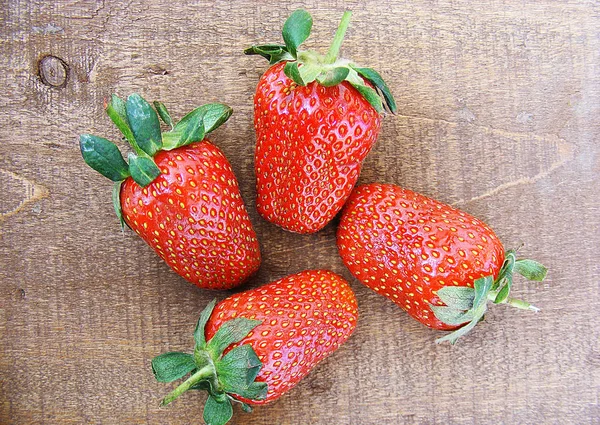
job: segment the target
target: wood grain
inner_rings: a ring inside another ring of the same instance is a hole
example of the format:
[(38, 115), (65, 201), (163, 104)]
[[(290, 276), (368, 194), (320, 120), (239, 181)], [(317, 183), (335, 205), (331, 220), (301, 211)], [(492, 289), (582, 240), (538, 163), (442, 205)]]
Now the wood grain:
[[(456, 205), (489, 222), (509, 248), (524, 243), (523, 254), (539, 259), (551, 268), (545, 284), (517, 282), (515, 294), (543, 308), (537, 315), (496, 307), (474, 333), (454, 347), (433, 345), (438, 333), (422, 327), (394, 305), (351, 280), (360, 302), (360, 324), (354, 336), (287, 396), (248, 415), (236, 410), (234, 424), (600, 424), (599, 252), (600, 242), (600, 4), (596, 1), (404, 1), (296, 2), (282, 6), (280, 2), (129, 0), (7, 1), (0, 9), (0, 85), (5, 93), (0, 99), (0, 349), (0, 424), (200, 424), (202, 394), (190, 394), (167, 409), (157, 405), (170, 386), (154, 382), (148, 361), (160, 352), (190, 348), (192, 328), (201, 308), (212, 298), (228, 295), (199, 290), (173, 274), (144, 243), (128, 231), (121, 233), (110, 202), (111, 184), (84, 165), (76, 143), (80, 132), (91, 132), (116, 138), (118, 134), (102, 111), (103, 98), (114, 92), (124, 95), (134, 91), (166, 103), (177, 117), (196, 105), (219, 100), (234, 107), (234, 117), (212, 137), (230, 159), (261, 242), (264, 264), (247, 288), (308, 268), (328, 268), (351, 278), (338, 257), (335, 245), (335, 221), (317, 234), (299, 237), (272, 226), (257, 215), (254, 202), (252, 94), (266, 62), (240, 53), (255, 41), (279, 41), (282, 22), (299, 5), (312, 11), (316, 25), (307, 46), (325, 50), (345, 6), (356, 12), (342, 54), (380, 70), (396, 97), (400, 114), (385, 118), (380, 139), (365, 164), (361, 182), (381, 181), (399, 184)], [(40, 77), (39, 61), (49, 55), (63, 62), (52, 61), (45, 80)]]

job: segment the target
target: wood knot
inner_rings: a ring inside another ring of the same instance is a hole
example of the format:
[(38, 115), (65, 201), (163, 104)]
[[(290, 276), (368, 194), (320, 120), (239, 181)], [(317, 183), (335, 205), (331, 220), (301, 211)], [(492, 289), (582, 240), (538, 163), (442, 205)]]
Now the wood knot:
[(19, 212), (28, 204), (40, 200), (49, 194), (46, 188), (9, 171), (0, 169), (0, 186), (2, 189), (4, 197), (3, 202), (0, 206), (0, 223), (5, 219)]
[(42, 83), (48, 86), (58, 88), (62, 88), (66, 87), (68, 76), (69, 67), (65, 61), (58, 57), (50, 55), (46, 55), (40, 60), (38, 64), (39, 75)]

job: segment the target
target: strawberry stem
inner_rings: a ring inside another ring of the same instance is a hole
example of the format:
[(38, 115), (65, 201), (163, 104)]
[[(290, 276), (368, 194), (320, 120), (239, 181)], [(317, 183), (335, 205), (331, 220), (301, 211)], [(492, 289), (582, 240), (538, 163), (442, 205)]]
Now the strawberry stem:
[(165, 396), (161, 402), (161, 405), (164, 406), (172, 402), (182, 394), (190, 389), (194, 385), (203, 380), (209, 379), (215, 376), (216, 372), (215, 368), (213, 364), (209, 364), (198, 370), (166, 396)]
[(333, 64), (336, 60), (347, 29), (349, 25), (352, 13), (351, 11), (345, 11), (343, 15), (329, 50), (325, 58), (325, 64)]
[[(524, 310), (528, 310), (538, 312), (541, 310), (539, 308), (523, 300), (516, 299), (514, 298), (508, 297), (502, 301), (496, 303), (498, 304), (506, 304), (513, 307)], [(498, 294), (498, 291), (489, 291), (486, 296), (489, 301), (495, 302), (496, 298)]]
[(503, 303), (505, 303), (513, 307), (520, 308), (518, 309), (528, 310), (536, 312), (540, 312), (540, 309), (536, 307), (525, 301), (511, 298), (507, 298)]

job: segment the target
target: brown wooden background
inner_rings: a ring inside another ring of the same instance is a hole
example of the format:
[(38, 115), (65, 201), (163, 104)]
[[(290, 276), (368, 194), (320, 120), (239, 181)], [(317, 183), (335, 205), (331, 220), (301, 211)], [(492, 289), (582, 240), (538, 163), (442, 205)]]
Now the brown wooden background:
[[(264, 264), (247, 289), (307, 268), (329, 268), (351, 279), (336, 253), (334, 222), (317, 234), (301, 237), (281, 230), (259, 218), (254, 205), (252, 94), (267, 61), (240, 53), (253, 42), (279, 41), (283, 19), (298, 6), (309, 8), (315, 19), (314, 33), (306, 46), (325, 50), (345, 6), (355, 12), (342, 54), (381, 71), (396, 96), (400, 114), (386, 117), (377, 145), (366, 161), (361, 182), (393, 182), (454, 204), (489, 222), (509, 248), (525, 243), (522, 253), (537, 258), (551, 268), (544, 284), (518, 282), (513, 293), (543, 308), (539, 315), (497, 307), (473, 333), (454, 347), (432, 343), (440, 334), (419, 325), (396, 306), (351, 280), (360, 302), (360, 325), (352, 339), (285, 397), (248, 415), (236, 409), (235, 424), (600, 424), (599, 266), (600, 230), (600, 3), (596, 1), (406, 1), (292, 2), (134, 0), (126, 1), (4, 1), (0, 3), (0, 340), (0, 424), (200, 424), (202, 394), (190, 394), (167, 409), (157, 404), (171, 386), (154, 382), (148, 361), (165, 350), (191, 349), (193, 326), (202, 307), (212, 298), (228, 296), (199, 289), (176, 277), (132, 231), (121, 233), (110, 202), (111, 183), (85, 166), (78, 150), (78, 133), (87, 132), (119, 137), (102, 109), (103, 98), (114, 92), (124, 96), (134, 91), (165, 102), (177, 118), (198, 104), (222, 100), (236, 110), (229, 122), (212, 137), (231, 160), (261, 242)], [(44, 79), (39, 78), (39, 61), (49, 54), (61, 59), (43, 63)]]

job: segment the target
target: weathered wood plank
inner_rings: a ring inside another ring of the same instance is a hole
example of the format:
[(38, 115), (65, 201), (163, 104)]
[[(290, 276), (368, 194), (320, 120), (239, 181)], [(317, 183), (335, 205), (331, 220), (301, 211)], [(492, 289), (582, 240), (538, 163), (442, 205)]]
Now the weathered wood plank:
[[(303, 2), (316, 19), (309, 46), (325, 50), (345, 5), (356, 11), (342, 53), (381, 72), (397, 98), (400, 114), (386, 117), (379, 141), (365, 164), (361, 182), (380, 181), (396, 183), (455, 204), (491, 223), (507, 246), (525, 245), (522, 252), (543, 261), (551, 270), (547, 284), (519, 283), (514, 292), (543, 308), (538, 316), (497, 307), (471, 336), (455, 347), (433, 345), (436, 333), (417, 324), (394, 305), (351, 280), (360, 302), (360, 323), (354, 337), (287, 396), (248, 415), (236, 411), (236, 424), (598, 424), (600, 381), (599, 315), (600, 167), (598, 140), (600, 133), (600, 5), (595, 1), (453, 2), (446, 0), (413, 4), (388, 0), (342, 3)], [(201, 308), (212, 298), (228, 295), (199, 290), (178, 278), (131, 232), (120, 233), (110, 202), (110, 184), (84, 166), (77, 145), (77, 134), (89, 132), (119, 137), (102, 111), (102, 99), (115, 91), (122, 95), (135, 91), (166, 103), (177, 117), (196, 105), (216, 100), (231, 104), (236, 113), (212, 138), (230, 158), (261, 242), (264, 264), (248, 288), (308, 268), (329, 268), (351, 279), (336, 253), (335, 222), (316, 235), (296, 236), (270, 225), (257, 215), (254, 203), (252, 93), (266, 62), (240, 54), (244, 48), (257, 41), (278, 41), (282, 21), (299, 3), (282, 7), (279, 2), (97, 1), (64, 0), (55, 2), (10, 0), (0, 10), (0, 85), (6, 89), (0, 100), (0, 282), (0, 422), (10, 424), (153, 424), (200, 423), (202, 394), (191, 394), (167, 409), (158, 409), (158, 400), (170, 387), (153, 382), (148, 360), (160, 352), (190, 347), (192, 327)], [(53, 66), (43, 82), (39, 75), (39, 60), (54, 55)]]

